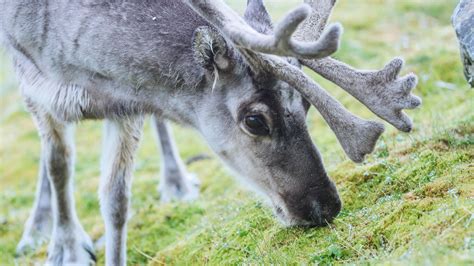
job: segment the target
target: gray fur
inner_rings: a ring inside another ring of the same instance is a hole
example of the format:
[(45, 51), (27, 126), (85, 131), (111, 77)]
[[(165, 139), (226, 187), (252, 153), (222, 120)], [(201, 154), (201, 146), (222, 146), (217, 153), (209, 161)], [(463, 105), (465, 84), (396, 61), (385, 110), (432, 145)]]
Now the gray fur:
[[(100, 193), (102, 214), (106, 225), (106, 265), (123, 265), (126, 261), (126, 228), (134, 154), (139, 141), (144, 115), (154, 114), (163, 157), (163, 178), (160, 187), (164, 200), (193, 198), (197, 192), (193, 180), (182, 165), (164, 120), (169, 120), (193, 127), (201, 134), (225, 164), (252, 187), (266, 195), (274, 207), (275, 215), (286, 225), (323, 225), (333, 219), (341, 209), (341, 202), (334, 184), (327, 175), (320, 154), (312, 142), (306, 127), (306, 114), (310, 103), (316, 107), (335, 132), (344, 149), (352, 160), (361, 161), (366, 153), (370, 153), (383, 129), (379, 123), (364, 120), (353, 115), (300, 70), (296, 59), (321, 59), (337, 49), (341, 27), (337, 25), (331, 26), (315, 41), (301, 40), (299, 24), (307, 17), (316, 18), (307, 4), (295, 9), (277, 26), (274, 35), (267, 35), (272, 28), (270, 18), (253, 19), (252, 14), (268, 15), (260, 0), (250, 0), (245, 21), (220, 0), (200, 1), (107, 1), (103, 0), (59, 1), (3, 1), (0, 7), (0, 36), (13, 57), (24, 97), (38, 125), (43, 145), (42, 156), (51, 186), (53, 229), (48, 258), (51, 264), (90, 263), (94, 258), (90, 240), (77, 219), (72, 194), (73, 147), (70, 133), (72, 124), (83, 119), (106, 119)], [(256, 116), (264, 122), (263, 133), (255, 133), (248, 121)], [(37, 202), (48, 194), (46, 189), (39, 189)], [(323, 25), (328, 16), (323, 16), (315, 25)], [(282, 58), (260, 52), (296, 57)], [(34, 210), (31, 217), (38, 216)]]

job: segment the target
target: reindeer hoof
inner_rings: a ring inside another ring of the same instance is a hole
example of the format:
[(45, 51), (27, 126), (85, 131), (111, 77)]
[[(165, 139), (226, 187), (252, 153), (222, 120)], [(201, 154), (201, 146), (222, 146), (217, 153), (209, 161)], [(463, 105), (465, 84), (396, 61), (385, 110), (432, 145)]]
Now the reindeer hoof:
[(88, 235), (82, 230), (76, 229), (67, 230), (69, 229), (59, 229), (53, 237), (48, 250), (48, 257), (46, 265), (95, 265), (96, 261), (96, 258), (92, 242)]
[(51, 235), (52, 225), (52, 221), (50, 213), (44, 213), (44, 215), (40, 215), (36, 217), (30, 219), (26, 222), (23, 234), (21, 239), (17, 246), (16, 251), (16, 256), (22, 256), (31, 253), (35, 251), (45, 243), (48, 241)]
[(172, 176), (174, 177), (166, 176), (160, 184), (159, 191), (161, 195), (161, 200), (164, 204), (173, 201), (191, 201), (197, 199), (199, 195), (200, 186), (200, 182), (196, 175), (192, 173), (187, 173), (185, 174), (179, 174), (179, 176)]
[(16, 250), (15, 254), (17, 257), (26, 255), (35, 252), (40, 247), (49, 239), (49, 235), (47, 235), (37, 231), (35, 231), (22, 236), (22, 237), (16, 248)]

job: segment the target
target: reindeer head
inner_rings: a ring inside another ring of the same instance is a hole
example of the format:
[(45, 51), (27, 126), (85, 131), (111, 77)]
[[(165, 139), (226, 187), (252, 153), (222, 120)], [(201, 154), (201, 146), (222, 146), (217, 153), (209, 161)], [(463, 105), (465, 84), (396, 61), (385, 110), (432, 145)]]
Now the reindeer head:
[[(274, 206), (275, 213), (285, 225), (322, 225), (337, 215), (341, 208), (341, 202), (334, 185), (327, 175), (318, 151), (311, 141), (306, 125), (306, 116), (309, 104), (298, 91), (269, 74), (257, 73), (243, 61), (225, 70), (209, 70), (209, 74), (218, 71), (219, 79), (214, 82), (214, 77), (210, 75), (208, 82), (214, 91), (206, 97), (198, 115), (200, 120), (199, 129), (212, 148), (229, 167), (252, 187), (268, 197)], [(231, 65), (222, 58), (218, 64)]]
[[(223, 161), (267, 196), (273, 204), (276, 215), (287, 225), (323, 225), (332, 220), (341, 210), (341, 202), (334, 184), (329, 178), (324, 168), (320, 154), (310, 138), (306, 125), (306, 115), (310, 104), (317, 108), (335, 133), (343, 148), (352, 160), (359, 162), (373, 150), (376, 141), (384, 129), (383, 124), (362, 119), (350, 113), (323, 89), (300, 70), (300, 63), (308, 65), (337, 51), (341, 27), (336, 24), (323, 31), (334, 1), (330, 0), (312, 10), (309, 6), (304, 5), (292, 11), (273, 29), (270, 18), (261, 0), (249, 0), (244, 20), (220, 0), (199, 1), (189, 0), (188, 4), (219, 30), (204, 26), (197, 29), (194, 38), (194, 51), (196, 62), (206, 69), (208, 86), (213, 90), (200, 108), (198, 127), (205, 138)], [(400, 107), (394, 111), (400, 120), (404, 117)], [(411, 121), (404, 119), (405, 127), (411, 128)]]

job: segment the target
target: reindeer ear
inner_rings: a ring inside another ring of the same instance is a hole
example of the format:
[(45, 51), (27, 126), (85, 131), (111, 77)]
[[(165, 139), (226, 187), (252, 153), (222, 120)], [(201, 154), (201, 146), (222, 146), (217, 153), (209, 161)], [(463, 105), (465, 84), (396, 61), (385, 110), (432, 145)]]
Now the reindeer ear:
[(226, 41), (222, 35), (214, 29), (207, 26), (202, 26), (195, 29), (193, 40), (193, 44), (194, 58), (201, 66), (210, 71), (214, 71), (215, 69), (223, 71), (227, 71), (231, 69), (231, 51)]

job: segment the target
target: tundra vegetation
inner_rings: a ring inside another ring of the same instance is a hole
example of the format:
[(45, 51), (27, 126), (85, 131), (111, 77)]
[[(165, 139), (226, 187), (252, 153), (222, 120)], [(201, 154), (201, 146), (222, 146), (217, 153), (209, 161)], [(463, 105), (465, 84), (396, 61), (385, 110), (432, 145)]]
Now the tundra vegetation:
[[(339, 1), (330, 20), (342, 22), (345, 29), (340, 49), (334, 56), (356, 67), (379, 69), (395, 55), (403, 55), (406, 61), (404, 73), (416, 72), (420, 82), (414, 93), (423, 97), (423, 107), (409, 112), (416, 124), (411, 134), (402, 133), (388, 125), (373, 154), (361, 165), (349, 161), (320, 115), (313, 109), (308, 116), (310, 132), (322, 155), (331, 176), (336, 183), (344, 204), (342, 212), (330, 226), (322, 228), (283, 228), (259, 198), (234, 181), (196, 133), (187, 128), (175, 128), (174, 132), (183, 159), (204, 153), (211, 155), (210, 159), (189, 164), (189, 171), (196, 173), (202, 181), (200, 199), (189, 203), (160, 203), (158, 191), (159, 155), (150, 125), (146, 126), (137, 161), (133, 188), (132, 216), (128, 226), (128, 260), (129, 264), (267, 264), (365, 264), (447, 264), (472, 265), (474, 261), (474, 101), (474, 90), (469, 89), (464, 80), (455, 35), (449, 19), (457, 1), (361, 0), (357, 1)], [(7, 56), (1, 54), (0, 63), (0, 264), (25, 264), (45, 261), (46, 246), (29, 256), (15, 259), (14, 254), (34, 198), (40, 143), (34, 126), (21, 101)], [(77, 153), (75, 178), (77, 211), (86, 230), (94, 240), (100, 238), (104, 231), (97, 195), (102, 125), (101, 121), (85, 121), (78, 125), (76, 135)], [(352, 111), (363, 117), (377, 119), (364, 107), (340, 89), (312, 73), (308, 72)], [(275, 21), (299, 1), (267, 1), (267, 6)], [(241, 11), (244, 6), (243, 1), (232, 0), (231, 4)], [(103, 264), (103, 250), (98, 250), (99, 264)]]

